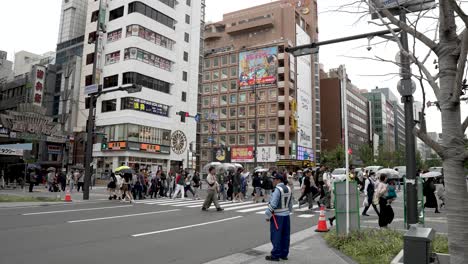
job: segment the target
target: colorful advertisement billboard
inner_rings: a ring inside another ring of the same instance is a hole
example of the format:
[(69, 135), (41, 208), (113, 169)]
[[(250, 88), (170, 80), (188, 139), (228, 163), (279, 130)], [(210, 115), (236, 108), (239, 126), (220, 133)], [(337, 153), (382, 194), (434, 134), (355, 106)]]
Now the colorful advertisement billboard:
[(254, 160), (253, 151), (253, 147), (232, 147), (231, 150), (231, 162), (253, 162)]
[(242, 89), (252, 88), (255, 83), (260, 87), (272, 85), (276, 84), (277, 80), (277, 61), (278, 47), (268, 47), (249, 51), (241, 52), (239, 55), (239, 88)]

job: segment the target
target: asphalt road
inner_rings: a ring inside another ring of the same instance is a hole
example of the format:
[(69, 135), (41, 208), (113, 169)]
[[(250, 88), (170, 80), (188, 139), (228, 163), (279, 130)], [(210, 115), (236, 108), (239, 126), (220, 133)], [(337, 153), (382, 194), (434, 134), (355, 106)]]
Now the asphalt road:
[[(146, 263), (150, 262), (163, 263), (202, 263), (235, 253), (244, 251), (269, 242), (269, 227), (261, 213), (266, 204), (233, 204), (229, 202), (224, 204), (226, 211), (217, 213), (213, 207), (207, 212), (200, 211), (202, 201), (143, 200), (133, 205), (116, 201), (100, 201), (100, 202), (38, 207), (0, 209), (0, 263), (65, 263)], [(296, 211), (292, 216), (292, 233), (317, 225), (318, 212)]]

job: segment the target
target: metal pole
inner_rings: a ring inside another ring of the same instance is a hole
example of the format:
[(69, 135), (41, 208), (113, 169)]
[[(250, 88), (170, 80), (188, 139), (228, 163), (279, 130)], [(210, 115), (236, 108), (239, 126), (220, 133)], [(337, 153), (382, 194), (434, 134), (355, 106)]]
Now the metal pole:
[(254, 168), (256, 168), (258, 164), (257, 156), (258, 140), (258, 131), (257, 108), (257, 71), (255, 68), (254, 75), (254, 88), (253, 86), (254, 92), (254, 103), (255, 109), (254, 114), (255, 112), (254, 118), (255, 122), (254, 127), (255, 140), (254, 141)]
[[(84, 163), (85, 170), (85, 174), (83, 190), (83, 200), (89, 200), (89, 189), (91, 181), (92, 171), (90, 165), (92, 161), (93, 136), (94, 124), (94, 102), (98, 97), (91, 93), (90, 97), (90, 101), (88, 117), (87, 124), (87, 140), (86, 145), (85, 164)], [(99, 84), (99, 80), (96, 80), (97, 62), (98, 59), (97, 52), (98, 54), (99, 36), (100, 29), (99, 24), (99, 17), (96, 23), (97, 23), (96, 30), (95, 41), (94, 56), (93, 69), (92, 76), (93, 76), (92, 80), (93, 84)], [(99, 0), (99, 12), (101, 12), (102, 0)]]
[(349, 234), (350, 217), (349, 212), (350, 207), (349, 194), (349, 162), (348, 147), (349, 149), (348, 135), (347, 104), (347, 82), (346, 69), (344, 65), (342, 65), (342, 91), (343, 95), (342, 97), (344, 124), (345, 136), (344, 134), (345, 144), (345, 165), (346, 181), (345, 185), (346, 191), (345, 190), (346, 196), (346, 234)]
[[(406, 147), (406, 172), (407, 178), (406, 185), (407, 199), (406, 203), (407, 209), (407, 229), (409, 225), (418, 223), (417, 193), (416, 176), (416, 167), (415, 138), (413, 134), (414, 121), (413, 114), (413, 95), (408, 96), (402, 96), (402, 102), (404, 103), (405, 113), (405, 125)], [(401, 52), (402, 74), (402, 79), (401, 83), (403, 86), (412, 85), (411, 81), (410, 66), (408, 57)], [(401, 31), (401, 43), (404, 50), (408, 51), (408, 37), (406, 31)], [(400, 13), (400, 20), (402, 23), (406, 23), (406, 13), (403, 8)], [(405, 88), (402, 90), (411, 90), (410, 86)]]

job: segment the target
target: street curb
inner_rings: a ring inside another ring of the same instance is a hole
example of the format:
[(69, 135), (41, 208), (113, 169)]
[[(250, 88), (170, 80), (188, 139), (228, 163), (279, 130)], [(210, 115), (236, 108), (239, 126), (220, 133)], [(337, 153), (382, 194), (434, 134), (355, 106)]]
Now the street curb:
[[(250, 263), (255, 261), (261, 256), (269, 254), (271, 250), (271, 243), (266, 243), (266, 244), (247, 250), (243, 252), (237, 253), (217, 259), (203, 263), (206, 264), (217, 264), (221, 263), (226, 264)], [(291, 235), (290, 240), (290, 247), (292, 247), (303, 242), (304, 241), (309, 239), (318, 237), (322, 243), (327, 244), (320, 235), (320, 234), (315, 232), (317, 225), (306, 229), (295, 233)], [(327, 245), (337, 257), (341, 258), (345, 262), (351, 264), (356, 264), (356, 262), (352, 261), (349, 257), (345, 256), (340, 252), (332, 248)]]

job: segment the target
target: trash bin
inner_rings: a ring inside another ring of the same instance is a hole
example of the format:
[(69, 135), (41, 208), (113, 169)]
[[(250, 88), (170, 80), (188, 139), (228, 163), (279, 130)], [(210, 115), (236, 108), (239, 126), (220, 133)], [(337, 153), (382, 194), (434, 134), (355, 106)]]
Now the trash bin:
[(435, 231), (431, 228), (425, 228), (412, 225), (404, 236), (404, 263), (410, 263), (427, 264), (431, 263), (432, 249), (432, 242), (435, 236)]

